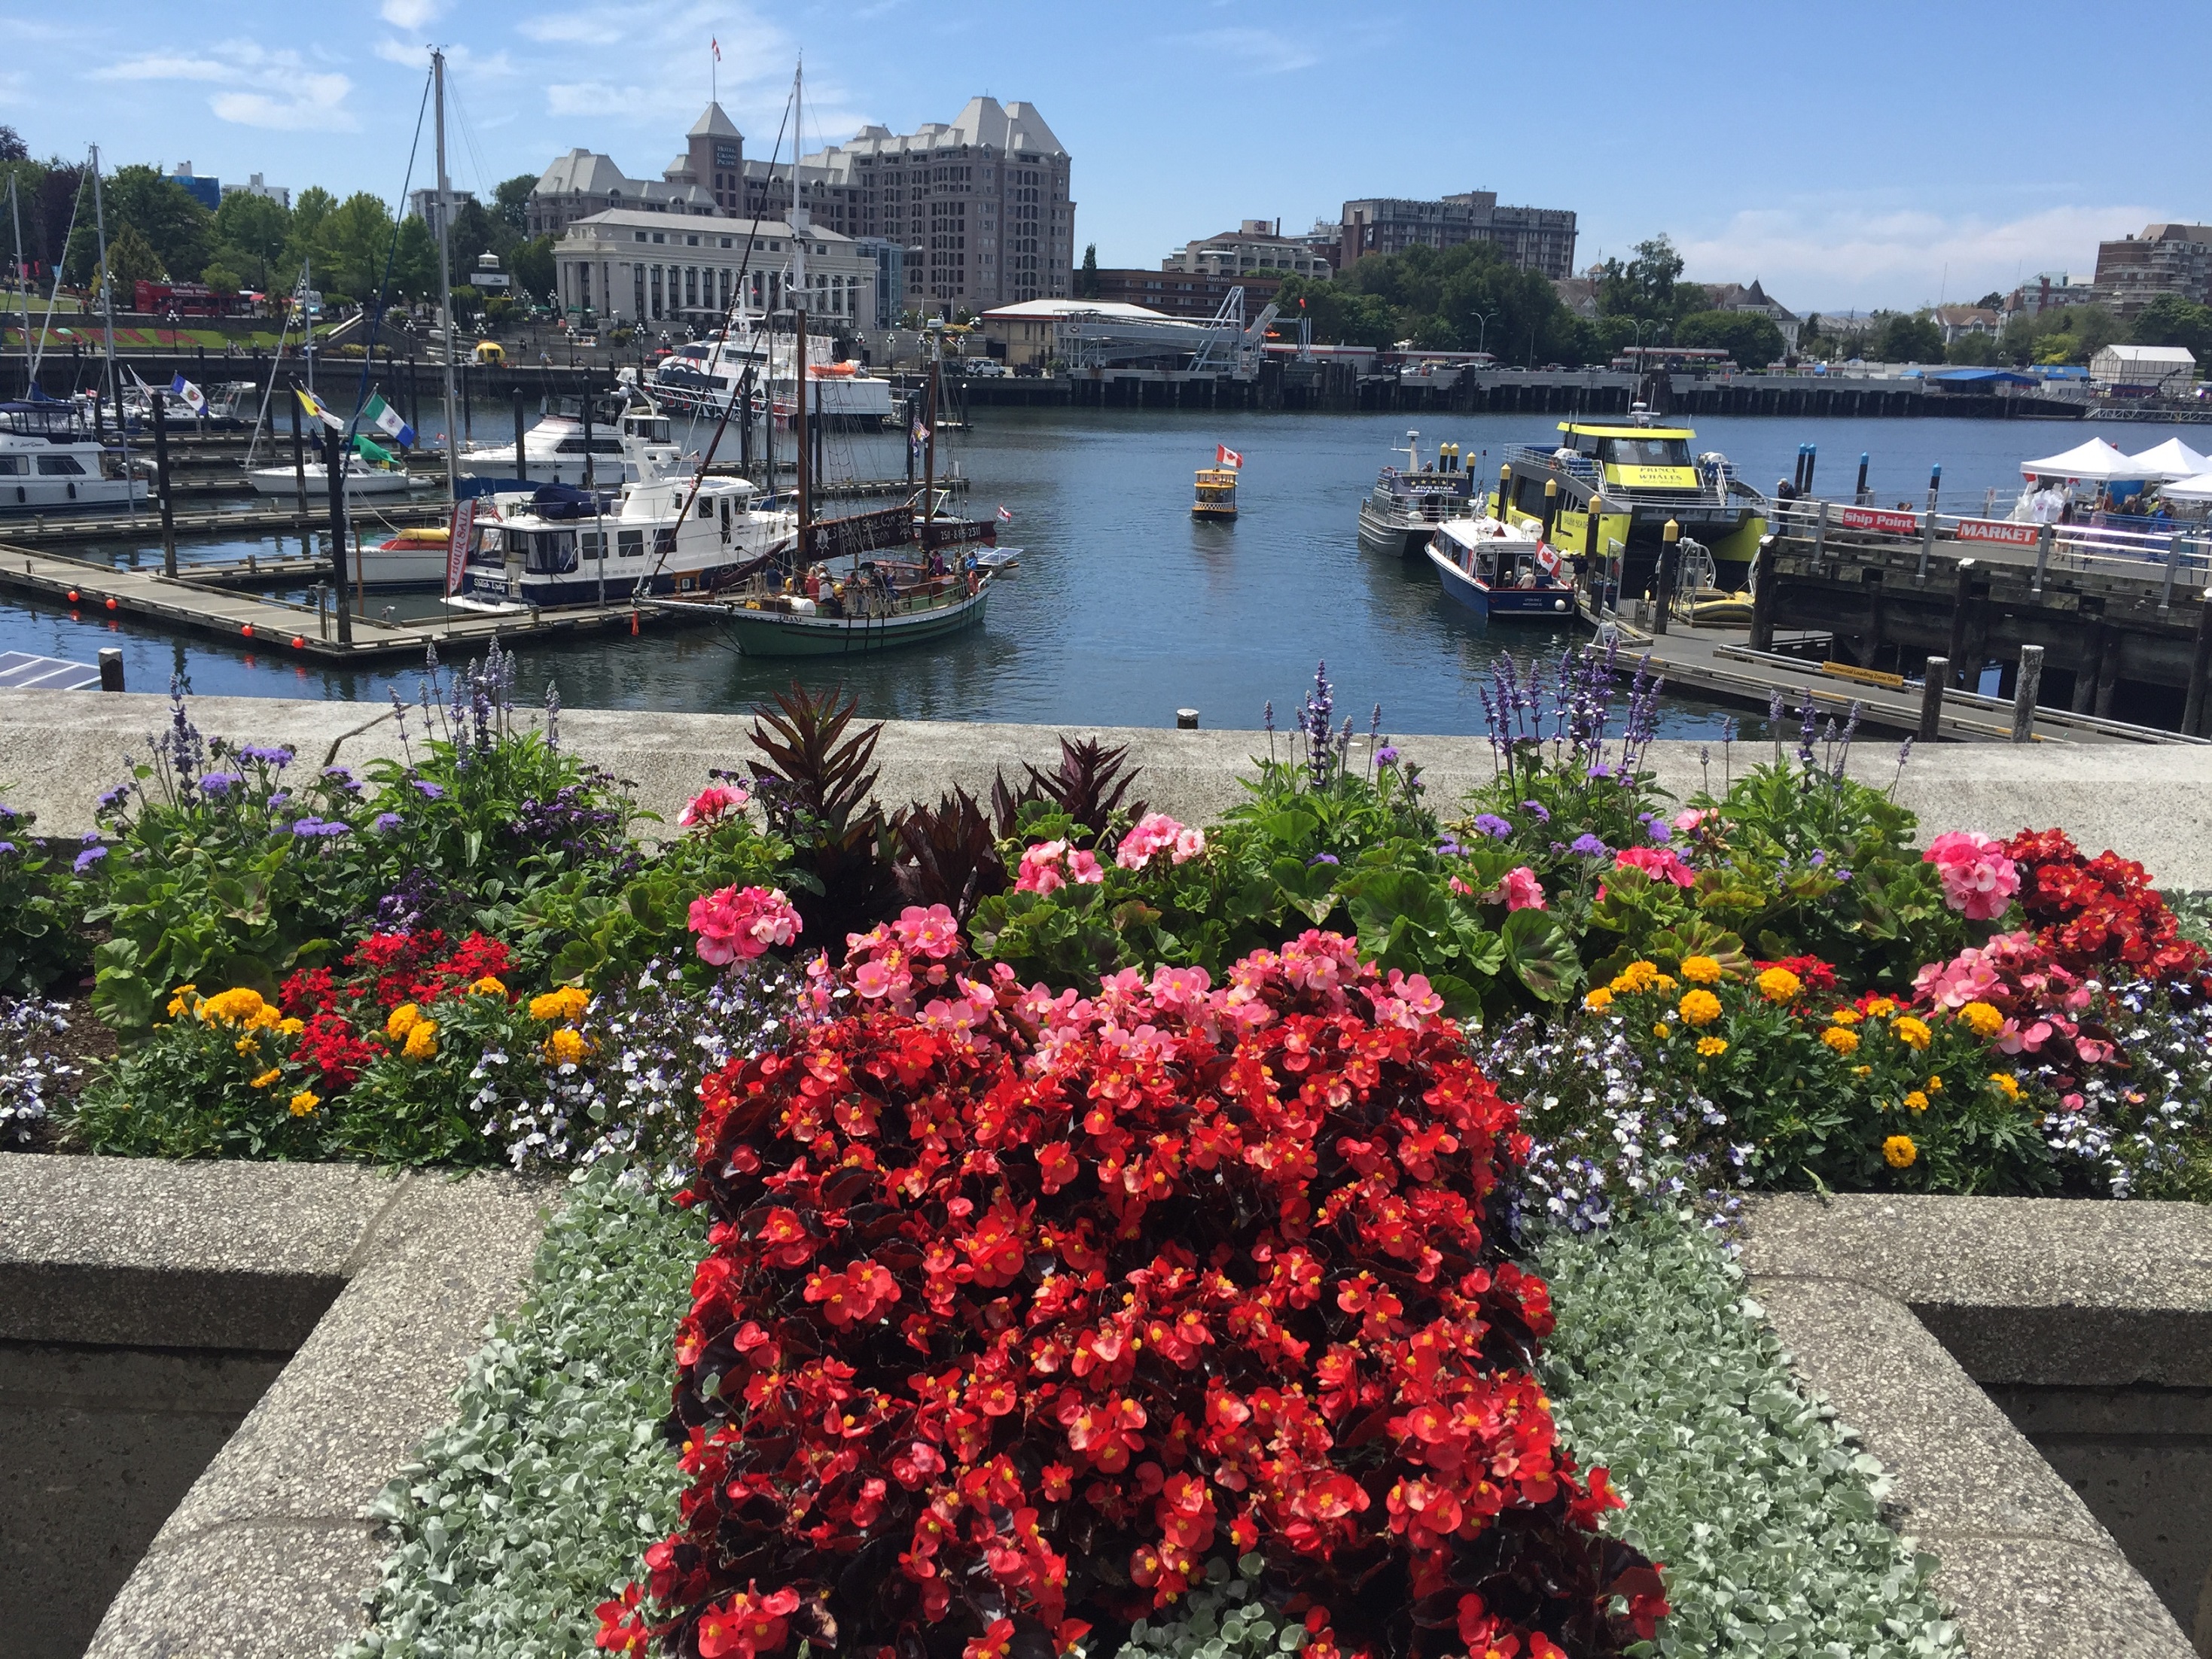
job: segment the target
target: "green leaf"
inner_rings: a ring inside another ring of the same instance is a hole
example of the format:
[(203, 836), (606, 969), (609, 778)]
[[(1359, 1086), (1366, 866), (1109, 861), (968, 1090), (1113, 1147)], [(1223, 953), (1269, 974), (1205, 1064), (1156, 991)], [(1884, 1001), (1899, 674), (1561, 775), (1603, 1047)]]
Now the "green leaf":
[(1504, 959), (1524, 987), (1543, 1001), (1562, 1001), (1571, 994), (1579, 976), (1579, 960), (1575, 946), (1550, 911), (1529, 908), (1508, 915), (1500, 933)]

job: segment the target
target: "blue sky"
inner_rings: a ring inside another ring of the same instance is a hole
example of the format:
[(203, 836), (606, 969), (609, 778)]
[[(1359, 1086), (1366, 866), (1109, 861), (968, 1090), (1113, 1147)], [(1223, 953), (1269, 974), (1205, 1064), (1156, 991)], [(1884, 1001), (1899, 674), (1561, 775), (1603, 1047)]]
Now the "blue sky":
[(1303, 227), (1352, 197), (1494, 188), (1504, 201), (1577, 210), (1582, 264), (1664, 230), (1704, 281), (1758, 278), (1801, 312), (1970, 300), (2044, 270), (2091, 270), (2096, 242), (2158, 219), (2212, 220), (2212, 174), (2203, 164), (2212, 7), (2105, 3), (1754, 5), (1334, 3), (988, 4), (961, 0), (861, 0), (757, 8), (732, 1), (367, 0), (351, 9), (230, 0), (196, 8), (126, 1), (83, 11), (0, 0), (0, 113), (41, 155), (98, 141), (112, 161), (191, 161), (199, 173), (399, 196), (429, 40), (448, 46), (459, 112), (452, 149), (456, 184), (483, 188), (578, 144), (610, 152), (633, 175), (658, 176), (708, 95), (708, 40), (721, 41), (720, 95), (757, 155), (772, 141), (797, 52), (807, 54), (809, 148), (876, 119), (898, 131), (951, 116), (975, 92), (1033, 102), (1073, 154), (1078, 234), (1108, 265), (1155, 264), (1171, 246), (1262, 215)]

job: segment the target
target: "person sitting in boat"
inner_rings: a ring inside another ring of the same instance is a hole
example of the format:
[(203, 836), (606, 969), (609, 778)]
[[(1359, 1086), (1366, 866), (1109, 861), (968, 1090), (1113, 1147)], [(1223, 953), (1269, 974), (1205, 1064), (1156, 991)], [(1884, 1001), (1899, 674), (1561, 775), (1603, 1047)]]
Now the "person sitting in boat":
[(927, 574), (933, 578), (941, 577), (949, 574), (949, 568), (942, 549), (932, 549), (927, 563)]
[(805, 578), (804, 591), (806, 598), (812, 601), (820, 599), (823, 577), (823, 568), (817, 564), (809, 567)]
[(1523, 564), (1514, 586), (1521, 590), (1534, 590), (1538, 585), (1536, 572), (1533, 565)]

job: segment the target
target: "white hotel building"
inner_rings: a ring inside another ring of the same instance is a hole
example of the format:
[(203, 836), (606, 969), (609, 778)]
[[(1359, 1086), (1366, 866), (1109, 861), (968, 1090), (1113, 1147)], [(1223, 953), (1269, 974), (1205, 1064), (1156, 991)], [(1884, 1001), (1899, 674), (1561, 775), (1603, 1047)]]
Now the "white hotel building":
[[(646, 327), (720, 326), (743, 283), (749, 308), (775, 312), (788, 306), (795, 252), (793, 228), (786, 221), (688, 216), (627, 209), (606, 210), (569, 222), (554, 247), (559, 307), (570, 316), (588, 313), (604, 323), (628, 323)], [(864, 335), (877, 329), (878, 260), (851, 237), (817, 228), (809, 231), (803, 257), (811, 325), (827, 332)]]

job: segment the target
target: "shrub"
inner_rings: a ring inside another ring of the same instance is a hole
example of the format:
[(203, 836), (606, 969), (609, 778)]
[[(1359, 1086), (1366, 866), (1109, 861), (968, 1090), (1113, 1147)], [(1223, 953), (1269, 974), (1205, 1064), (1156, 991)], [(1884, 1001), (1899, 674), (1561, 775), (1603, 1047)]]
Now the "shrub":
[(1109, 1638), (1200, 1583), (1218, 1552), (1250, 1557), (1283, 1647), (1440, 1654), (1508, 1635), (1534, 1653), (1618, 1651), (1664, 1611), (1657, 1577), (1632, 1553), (1601, 1549), (1589, 1528), (1612, 1498), (1601, 1471), (1579, 1481), (1527, 1369), (1550, 1317), (1543, 1285), (1500, 1255), (1483, 1219), (1513, 1121), (1421, 982), (1358, 965), (1350, 940), (1316, 933), (1235, 965), (1224, 991), (1194, 968), (1114, 975), (1096, 1000), (1021, 988), (1005, 967), (979, 983), (920, 911), (902, 924), (859, 954), (856, 1012), (707, 1080), (693, 1201), (711, 1206), (714, 1241), (678, 1337), (678, 1415), (692, 1482), (683, 1529), (647, 1553), (651, 1584), (601, 1608), (603, 1645), (635, 1652), (657, 1632), (702, 1655), (779, 1653), (804, 1640), (974, 1656)]

